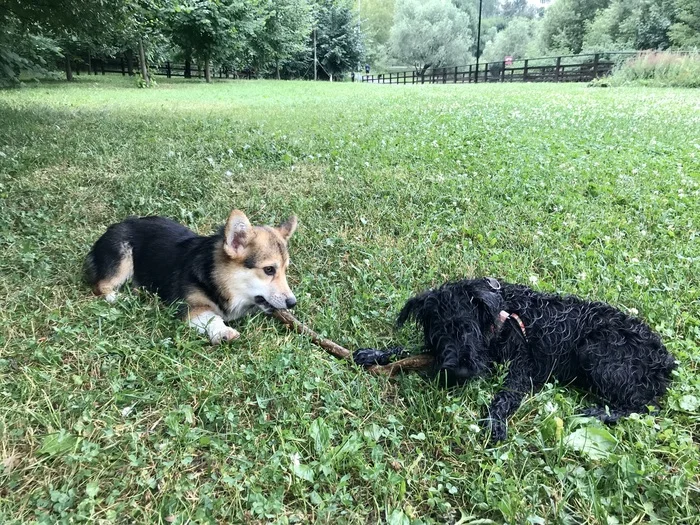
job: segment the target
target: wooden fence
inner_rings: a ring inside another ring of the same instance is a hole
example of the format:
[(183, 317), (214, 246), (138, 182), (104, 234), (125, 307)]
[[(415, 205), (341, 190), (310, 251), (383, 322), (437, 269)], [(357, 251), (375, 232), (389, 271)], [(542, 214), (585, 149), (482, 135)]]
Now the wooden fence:
[[(82, 71), (91, 74), (121, 73), (123, 76), (136, 74), (140, 71), (138, 61), (134, 60), (131, 64), (124, 58), (109, 58), (105, 59), (97, 58), (91, 58), (86, 61), (75, 61), (72, 67), (75, 74), (80, 75)], [(188, 69), (184, 63), (176, 63), (167, 61), (163, 64), (149, 65), (149, 74), (158, 76), (188, 78), (204, 78), (204, 69), (197, 67), (196, 63), (191, 64)], [(253, 70), (237, 70), (230, 66), (220, 65), (212, 68), (211, 73), (213, 77), (226, 78), (250, 79), (255, 77)], [(185, 75), (189, 70), (189, 76)]]
[(587, 55), (572, 55), (553, 57), (547, 57), (519, 60), (510, 64), (505, 61), (497, 62), (488, 62), (477, 65), (455, 66), (430, 69), (422, 75), (415, 70), (362, 76), (361, 81), (369, 83), (392, 84), (434, 84), (496, 82), (585, 82), (608, 75), (616, 65), (615, 57), (634, 56), (634, 51), (625, 53), (599, 53)]

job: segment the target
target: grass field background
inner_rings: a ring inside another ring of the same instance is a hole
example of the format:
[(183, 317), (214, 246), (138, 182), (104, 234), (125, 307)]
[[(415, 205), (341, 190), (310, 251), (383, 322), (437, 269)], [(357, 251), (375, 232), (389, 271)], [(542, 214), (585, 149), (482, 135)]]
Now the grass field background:
[[(206, 84), (163, 82), (154, 90), (140, 90), (122, 78), (82, 78), (70, 85), (57, 82), (0, 94), (0, 522), (209, 523), (219, 522), (420, 523), (699, 523), (700, 491), (700, 94), (697, 90), (591, 89), (578, 85), (385, 86), (259, 81)], [(632, 417), (609, 429), (576, 415), (595, 400), (564, 385), (551, 385), (525, 403), (509, 423), (509, 440), (490, 447), (478, 420), (504, 375), (446, 392), (414, 375), (391, 380), (374, 377), (332, 358), (262, 314), (235, 323), (243, 338), (215, 348), (183, 325), (151, 295), (126, 292), (114, 306), (94, 298), (81, 280), (82, 258), (107, 225), (130, 214), (166, 215), (208, 235), (233, 207), (244, 209), (254, 223), (276, 223), (296, 212), (301, 224), (291, 243), (290, 283), (298, 298), (297, 316), (325, 335), (349, 347), (402, 343), (415, 350), (420, 342), (414, 329), (393, 330), (393, 318), (408, 295), (450, 279), (481, 274), (608, 302), (647, 320), (682, 364), (659, 414)]]

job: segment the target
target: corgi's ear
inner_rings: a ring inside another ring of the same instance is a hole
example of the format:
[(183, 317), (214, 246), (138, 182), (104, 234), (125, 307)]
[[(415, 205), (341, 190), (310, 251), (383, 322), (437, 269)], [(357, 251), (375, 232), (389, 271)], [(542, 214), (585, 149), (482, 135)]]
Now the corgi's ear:
[(249, 242), (252, 234), (252, 227), (246, 215), (241, 210), (233, 210), (230, 214), (224, 229), (224, 243), (223, 248), (227, 255), (232, 258), (239, 258), (244, 255), (245, 249)]
[(286, 240), (290, 238), (295, 231), (297, 227), (297, 217), (294, 215), (292, 215), (283, 223), (277, 228), (281, 236)]

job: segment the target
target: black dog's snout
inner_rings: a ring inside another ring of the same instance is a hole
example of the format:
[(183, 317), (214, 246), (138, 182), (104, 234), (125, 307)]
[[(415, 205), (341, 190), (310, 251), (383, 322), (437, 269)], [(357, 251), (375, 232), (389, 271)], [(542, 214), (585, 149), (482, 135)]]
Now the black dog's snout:
[(286, 307), (289, 309), (293, 308), (297, 303), (296, 299), (292, 297), (293, 298), (287, 298), (286, 301)]

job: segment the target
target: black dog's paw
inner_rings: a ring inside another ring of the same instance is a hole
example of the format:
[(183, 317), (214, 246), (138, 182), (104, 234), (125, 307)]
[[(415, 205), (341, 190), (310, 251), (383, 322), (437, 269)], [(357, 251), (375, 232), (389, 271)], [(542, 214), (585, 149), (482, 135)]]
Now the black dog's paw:
[(491, 418), (487, 418), (483, 424), (485, 428), (490, 434), (489, 442), (493, 444), (503, 441), (507, 438), (507, 425), (505, 421), (500, 420)]
[(364, 348), (356, 350), (353, 354), (353, 359), (356, 364), (366, 367), (369, 367), (375, 365), (386, 365), (390, 363), (392, 358), (402, 356), (405, 352), (404, 348), (399, 346), (400, 347), (393, 347), (383, 350), (379, 350), (371, 348)]

